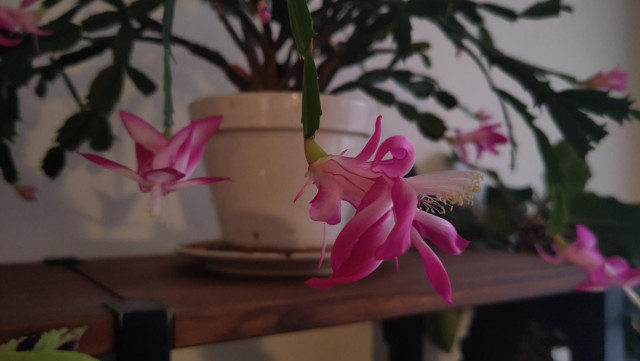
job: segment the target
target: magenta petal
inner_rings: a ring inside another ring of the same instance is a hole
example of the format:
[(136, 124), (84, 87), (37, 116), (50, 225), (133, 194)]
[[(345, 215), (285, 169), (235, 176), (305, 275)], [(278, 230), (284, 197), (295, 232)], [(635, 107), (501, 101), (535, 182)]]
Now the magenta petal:
[(130, 136), (135, 142), (140, 144), (154, 153), (158, 152), (167, 144), (168, 140), (159, 132), (153, 127), (141, 118), (133, 114), (124, 111), (120, 111), (120, 116), (125, 127)]
[(0, 46), (10, 47), (18, 45), (22, 40), (22, 38), (8, 38), (1, 35), (0, 36)]
[(588, 280), (580, 283), (574, 287), (575, 290), (585, 292), (597, 292), (602, 291), (607, 288), (608, 288), (608, 285), (598, 282)]
[(168, 167), (176, 169), (187, 176), (185, 172), (189, 156), (192, 137), (192, 128), (189, 126), (174, 135), (165, 146), (154, 154), (153, 163), (153, 168), (163, 168)]
[(227, 177), (198, 177), (200, 178), (195, 178), (183, 181), (179, 181), (175, 183), (166, 186), (166, 189), (171, 192), (177, 190), (195, 186), (204, 185), (218, 182), (222, 181), (231, 180)]
[(176, 181), (184, 177), (184, 174), (172, 168), (164, 168), (162, 169), (155, 169), (147, 172), (143, 174), (143, 178), (155, 184), (162, 184)]
[(300, 190), (295, 197), (293, 202), (295, 203), (304, 193), (309, 186), (313, 181), (312, 177), (307, 177), (307, 178), (304, 184)]
[(425, 267), (427, 275), (434, 287), (436, 291), (447, 303), (452, 304), (452, 291), (450, 281), (447, 273), (443, 265), (440, 260), (430, 247), (423, 241), (417, 230), (413, 229), (411, 233), (411, 237), (412, 243), (422, 257)]
[(373, 155), (379, 143), (381, 136), (381, 116), (378, 116), (376, 120), (375, 129), (374, 133), (369, 140), (365, 146), (362, 150), (354, 159), (359, 162), (364, 162), (370, 159)]
[(564, 257), (559, 253), (557, 253), (553, 256), (546, 253), (540, 245), (536, 244), (535, 247), (538, 253), (542, 259), (549, 263), (555, 264), (559, 264), (563, 262), (564, 261)]
[(460, 254), (466, 249), (470, 242), (459, 236), (455, 228), (451, 223), (441, 218), (421, 210), (417, 210), (415, 215), (413, 224), (420, 234), (428, 239), (438, 247), (438, 248), (446, 253), (453, 254)]
[(192, 148), (190, 154), (189, 161), (185, 170), (185, 174), (189, 175), (192, 174), (203, 156), (206, 145), (209, 140), (218, 130), (222, 121), (222, 116), (212, 116), (192, 122), (193, 126), (193, 131)]
[[(415, 152), (414, 148), (410, 141), (406, 137), (400, 136), (394, 136), (385, 140), (380, 146), (377, 151), (371, 168), (375, 171), (381, 171), (389, 177), (401, 177), (405, 175), (410, 171), (414, 164)], [(382, 160), (388, 152), (392, 155), (392, 159)]]
[[(357, 240), (370, 228), (386, 215), (389, 211), (392, 205), (388, 190), (389, 186), (381, 178), (371, 188), (363, 198), (359, 208), (353, 218), (344, 227), (336, 239), (331, 254), (331, 263), (334, 270), (339, 268), (350, 256)], [(371, 247), (378, 247), (372, 244)], [(374, 251), (371, 251), (372, 257)]]
[(323, 186), (318, 188), (318, 192), (311, 202), (311, 206), (309, 212), (310, 218), (315, 221), (326, 222), (327, 224), (334, 225), (340, 223), (341, 219), (341, 197), (339, 192), (341, 190), (334, 187), (327, 186)]
[(20, 9), (23, 9), (29, 7), (33, 4), (40, 0), (22, 0), (19, 6)]
[(385, 260), (393, 258), (405, 253), (411, 247), (410, 232), (414, 216), (417, 210), (417, 202), (418, 196), (414, 189), (402, 181), (402, 179), (398, 179), (394, 184), (391, 191), (391, 196), (393, 204), (393, 212), (396, 223), (390, 233), (386, 240), (377, 250), (375, 256), (378, 259)]
[(590, 249), (597, 247), (597, 238), (593, 232), (583, 225), (577, 225), (576, 227), (577, 237), (575, 245), (581, 248), (583, 247)]
[(132, 170), (120, 164), (99, 156), (91, 154), (77, 152), (86, 159), (104, 168), (111, 170), (120, 175), (131, 179), (137, 182), (142, 183), (147, 183), (142, 177)]

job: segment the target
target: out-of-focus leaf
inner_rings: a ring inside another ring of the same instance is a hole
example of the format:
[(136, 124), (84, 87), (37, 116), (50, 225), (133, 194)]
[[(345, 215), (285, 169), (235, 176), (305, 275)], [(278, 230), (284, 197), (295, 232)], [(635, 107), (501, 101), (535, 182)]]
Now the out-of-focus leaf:
[(44, 159), (42, 164), (42, 168), (46, 175), (52, 178), (56, 178), (64, 167), (66, 154), (64, 148), (57, 146), (50, 149), (47, 153)]
[(42, 53), (47, 52), (52, 52), (61, 51), (72, 47), (80, 40), (82, 32), (81, 28), (73, 23), (63, 22), (58, 22), (50, 24), (52, 25), (44, 28), (51, 31), (51, 35), (38, 37), (39, 48)]
[(50, 8), (54, 6), (62, 0), (44, 0), (42, 4), (42, 6), (46, 8)]
[(495, 4), (486, 3), (482, 4), (478, 4), (479, 7), (484, 10), (497, 16), (499, 16), (509, 21), (513, 21), (517, 20), (518, 16), (517, 12), (511, 9), (501, 6)]
[(129, 12), (133, 17), (145, 15), (149, 13), (154, 10), (161, 5), (163, 0), (139, 0), (132, 3), (129, 7)]
[(447, 129), (443, 120), (437, 116), (431, 113), (423, 113), (418, 115), (416, 119), (417, 125), (422, 135), (430, 139), (439, 140), (444, 134)]
[(409, 15), (403, 11), (398, 11), (395, 15), (393, 23), (393, 36), (396, 46), (397, 55), (402, 59), (406, 58), (411, 52), (411, 32), (412, 28), (410, 20)]
[(568, 143), (563, 141), (554, 146), (554, 150), (560, 166), (563, 172), (562, 181), (563, 190), (566, 194), (571, 195), (582, 193), (584, 191), (587, 181), (591, 177), (591, 173), (587, 164), (583, 158), (579, 157)]
[(424, 80), (420, 80), (422, 81), (418, 81), (407, 83), (398, 83), (406, 89), (415, 97), (419, 99), (425, 99), (433, 93), (435, 89), (435, 85), (430, 81)]
[(126, 68), (128, 76), (133, 82), (138, 90), (145, 95), (150, 95), (155, 92), (157, 88), (156, 84), (148, 77), (140, 71), (130, 66)]
[(89, 32), (94, 31), (101, 30), (115, 25), (119, 22), (121, 15), (116, 11), (109, 11), (101, 13), (94, 14), (83, 20), (81, 25), (84, 30)]
[(113, 65), (101, 70), (91, 84), (87, 99), (90, 109), (95, 110), (104, 114), (109, 114), (115, 105), (119, 98), (122, 90), (123, 82), (123, 75), (122, 70), (119, 66)]
[(3, 177), (6, 182), (12, 184), (18, 181), (18, 175), (17, 170), (15, 166), (11, 152), (8, 146), (5, 142), (0, 142), (0, 170), (2, 170)]
[(491, 35), (487, 29), (483, 26), (481, 26), (478, 31), (479, 31), (478, 39), (481, 42), (486, 46), (489, 47), (493, 47), (493, 40)]
[(404, 102), (399, 102), (399, 101), (395, 103), (395, 105), (401, 115), (405, 118), (409, 120), (415, 119), (419, 114), (418, 110), (412, 105)]
[(450, 309), (442, 311), (427, 314), (424, 318), (425, 324), (425, 333), (434, 344), (443, 351), (449, 352), (454, 344), (456, 334), (464, 311), (461, 309)]
[(459, 10), (465, 18), (474, 24), (478, 25), (483, 23), (483, 19), (481, 15), (477, 12), (477, 4), (469, 1), (466, 1), (461, 3)]
[(9, 141), (13, 140), (16, 134), (16, 124), (20, 118), (17, 92), (15, 87), (11, 85), (8, 85), (3, 87), (0, 92), (0, 141), (4, 139)]
[(609, 96), (609, 92), (586, 89), (573, 89), (560, 92), (558, 95), (572, 103), (577, 107), (601, 116), (607, 116), (615, 120), (621, 124), (624, 120), (629, 118), (632, 102), (628, 97), (622, 98), (616, 98)]
[(90, 144), (91, 148), (97, 151), (104, 151), (110, 148), (113, 142), (114, 138), (107, 118), (103, 115), (98, 115), (91, 120), (90, 137)]
[(607, 255), (617, 255), (632, 259), (640, 259), (640, 244), (638, 240), (640, 233), (640, 204), (627, 204), (610, 197), (603, 197), (590, 193), (575, 196), (569, 201), (570, 221), (575, 224), (584, 224), (597, 234), (599, 242), (599, 248)]
[(547, 0), (532, 5), (523, 11), (520, 15), (520, 17), (534, 19), (549, 17), (554, 17), (559, 15), (562, 11), (566, 11), (570, 12), (572, 9), (568, 6), (561, 3), (561, 0)]
[(387, 80), (390, 74), (390, 71), (386, 69), (377, 69), (375, 70), (369, 71), (363, 74), (357, 79), (357, 83), (361, 85), (370, 85)]
[(573, 104), (562, 99), (556, 99), (547, 103), (547, 107), (555, 123), (561, 131), (564, 137), (582, 158), (593, 148), (593, 144), (598, 142), (608, 134), (603, 126), (599, 125), (584, 113), (577, 109)]
[(640, 111), (635, 109), (631, 109), (629, 114), (637, 120), (640, 120)]
[(56, 139), (57, 143), (67, 150), (74, 150), (79, 147), (82, 142), (89, 137), (91, 130), (91, 124), (92, 120), (95, 116), (95, 113), (88, 111), (82, 111), (69, 117), (58, 131), (58, 135)]
[(389, 106), (394, 104), (396, 100), (394, 94), (385, 90), (371, 86), (363, 86), (362, 89), (365, 93), (381, 103)]
[(406, 5), (406, 11), (411, 14), (416, 16), (423, 17), (427, 17), (434, 18), (446, 15), (446, 12), (449, 5), (449, 0), (409, 0)]
[(451, 109), (455, 107), (458, 103), (456, 98), (451, 94), (445, 91), (436, 91), (435, 94), (436, 100), (444, 107), (448, 109)]
[(133, 45), (133, 40), (135, 36), (135, 33), (128, 21), (122, 22), (122, 24), (114, 40), (112, 45), (113, 49), (114, 63), (119, 66), (124, 68), (128, 64)]

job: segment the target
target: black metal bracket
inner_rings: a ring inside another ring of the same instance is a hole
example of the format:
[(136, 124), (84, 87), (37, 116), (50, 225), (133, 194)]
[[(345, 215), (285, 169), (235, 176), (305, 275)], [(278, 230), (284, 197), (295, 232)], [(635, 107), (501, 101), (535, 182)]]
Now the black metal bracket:
[(170, 361), (173, 344), (173, 319), (172, 315), (161, 302), (148, 300), (128, 299), (105, 304), (115, 313), (115, 353), (117, 361)]

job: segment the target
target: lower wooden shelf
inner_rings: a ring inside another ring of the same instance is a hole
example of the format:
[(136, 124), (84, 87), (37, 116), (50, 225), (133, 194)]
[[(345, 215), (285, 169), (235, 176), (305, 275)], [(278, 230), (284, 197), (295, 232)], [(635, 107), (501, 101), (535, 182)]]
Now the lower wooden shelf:
[[(410, 253), (400, 258), (400, 269), (397, 273), (393, 264), (384, 265), (369, 277), (357, 283), (326, 290), (317, 290), (307, 287), (302, 278), (258, 278), (227, 276), (211, 273), (185, 257), (175, 255), (110, 259), (84, 261), (78, 267), (80, 272), (112, 291), (107, 292), (79, 274), (64, 268), (55, 268), (38, 265), (0, 266), (0, 343), (21, 334), (64, 326), (89, 325), (89, 330), (81, 345), (81, 352), (96, 353), (108, 351), (113, 347), (113, 317), (103, 305), (117, 297), (160, 300), (174, 313), (174, 347), (184, 347), (363, 321), (377, 320), (440, 310), (449, 306), (435, 293), (426, 276), (421, 259), (417, 254)], [(547, 264), (536, 256), (490, 251), (468, 251), (462, 256), (440, 256), (452, 280), (454, 306), (478, 305), (569, 292), (584, 276), (577, 267), (566, 265), (556, 266)]]

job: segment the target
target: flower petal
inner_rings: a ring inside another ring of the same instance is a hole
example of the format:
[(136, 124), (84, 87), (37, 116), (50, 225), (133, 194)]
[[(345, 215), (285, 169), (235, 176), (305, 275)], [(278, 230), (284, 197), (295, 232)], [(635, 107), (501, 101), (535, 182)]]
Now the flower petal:
[(0, 35), (0, 46), (9, 47), (15, 46), (19, 44), (22, 40), (22, 38), (9, 38), (2, 35)]
[(405, 253), (411, 246), (410, 232), (415, 214), (417, 210), (417, 194), (413, 188), (403, 182), (402, 179), (398, 179), (394, 184), (391, 191), (391, 196), (393, 204), (393, 212), (396, 223), (385, 241), (377, 250), (375, 255), (377, 259), (385, 260), (393, 258)]
[(597, 247), (597, 238), (595, 234), (589, 229), (585, 226), (580, 224), (576, 226), (577, 238), (575, 244), (581, 248), (589, 249), (593, 249)]
[(23, 9), (29, 7), (33, 4), (40, 0), (22, 0), (19, 6), (20, 9)]
[(188, 176), (192, 174), (200, 161), (204, 153), (206, 145), (209, 140), (218, 130), (223, 118), (221, 115), (217, 115), (208, 117), (192, 122), (193, 132), (193, 136), (191, 149), (188, 163), (184, 173)]
[[(376, 153), (372, 166), (372, 170), (381, 172), (390, 177), (402, 177), (408, 173), (414, 165), (415, 151), (413, 146), (408, 138), (401, 136), (394, 136), (387, 139), (381, 144)], [(383, 160), (387, 153), (391, 153), (392, 159)]]
[(160, 151), (169, 141), (151, 125), (141, 118), (133, 114), (123, 111), (119, 112), (122, 121), (127, 131), (133, 140), (154, 153)]
[(183, 178), (184, 174), (172, 168), (164, 168), (160, 169), (154, 169), (147, 172), (143, 174), (143, 178), (148, 181), (155, 184), (163, 184), (167, 183), (174, 182), (182, 178)]
[(178, 190), (195, 186), (204, 185), (218, 182), (222, 181), (231, 180), (227, 177), (200, 177), (198, 178), (194, 178), (187, 180), (183, 181), (179, 181), (172, 184), (166, 186), (166, 189), (170, 192)]
[(379, 179), (364, 196), (362, 201), (353, 218), (344, 227), (337, 237), (334, 243), (331, 254), (331, 263), (334, 270), (339, 268), (351, 254), (356, 241), (371, 227), (388, 213), (392, 205), (391, 199), (389, 193), (389, 186), (383, 179)]
[(446, 253), (453, 254), (460, 254), (466, 249), (470, 242), (459, 236), (454, 226), (446, 220), (421, 210), (417, 210), (414, 219), (413, 225), (420, 234), (428, 239), (438, 247), (438, 248)]
[(376, 118), (375, 130), (373, 134), (365, 146), (362, 150), (354, 159), (359, 162), (364, 162), (370, 159), (374, 155), (375, 151), (378, 146), (381, 136), (381, 115)]
[(412, 229), (411, 236), (412, 243), (422, 257), (427, 275), (436, 291), (447, 303), (452, 304), (452, 293), (451, 284), (447, 273), (443, 265), (440, 260), (430, 247), (423, 241), (417, 230)]
[(310, 218), (315, 221), (324, 222), (328, 224), (333, 225), (340, 223), (341, 219), (341, 189), (334, 184), (337, 184), (330, 179), (322, 183), (324, 184), (318, 188), (318, 192), (311, 202), (311, 206), (309, 212)]
[(563, 262), (565, 258), (563, 257), (561, 253), (557, 253), (554, 255), (550, 255), (544, 251), (544, 249), (538, 244), (536, 244), (535, 247), (538, 253), (542, 259), (549, 263), (555, 264), (559, 264)]
[(86, 159), (104, 168), (111, 170), (120, 175), (131, 179), (139, 183), (148, 183), (141, 176), (132, 170), (120, 164), (99, 156), (91, 154), (77, 152)]

